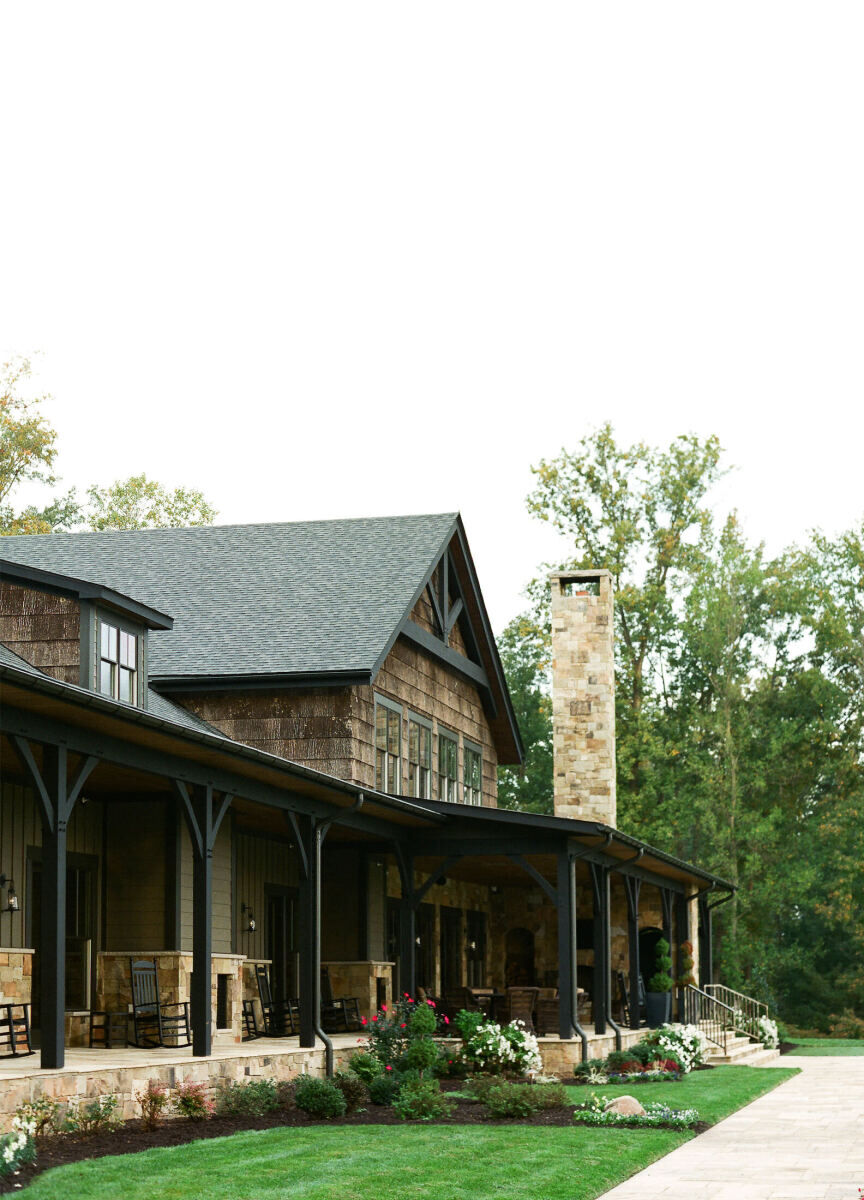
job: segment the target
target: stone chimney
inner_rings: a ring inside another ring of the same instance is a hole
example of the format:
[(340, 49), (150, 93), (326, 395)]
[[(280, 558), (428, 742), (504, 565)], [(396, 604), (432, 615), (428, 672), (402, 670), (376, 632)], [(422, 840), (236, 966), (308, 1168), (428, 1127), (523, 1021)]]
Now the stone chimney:
[(614, 827), (616, 823), (615, 722), (612, 578), (608, 569), (551, 574), (552, 673), (554, 781), (554, 815), (601, 822)]

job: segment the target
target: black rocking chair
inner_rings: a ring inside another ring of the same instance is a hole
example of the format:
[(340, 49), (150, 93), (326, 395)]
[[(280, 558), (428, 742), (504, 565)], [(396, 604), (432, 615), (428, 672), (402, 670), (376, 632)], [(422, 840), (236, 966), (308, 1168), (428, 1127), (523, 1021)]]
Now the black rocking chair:
[[(631, 1015), (633, 1008), (633, 996), (632, 989), (627, 988), (624, 973), (619, 971), (616, 974), (623, 1013), (623, 1019), (626, 1026), (632, 1026)], [(646, 1018), (646, 1007), (644, 983), (640, 975), (638, 979), (637, 999), (640, 1026)]]
[(7, 1050), (13, 1057), (26, 1056), (33, 1053), (30, 1028), (30, 1005), (26, 1003), (0, 1003), (0, 1050)]
[(328, 967), (321, 967), (321, 1023), (325, 1032), (349, 1032), (359, 1030), (362, 1024), (359, 997), (334, 997)]
[(191, 1035), (188, 1002), (161, 1002), (159, 996), (158, 974), (156, 960), (130, 960), (130, 970), (132, 994), (133, 1039), (130, 1044), (140, 1048), (187, 1046), (191, 1044)]
[[(282, 1000), (273, 1000), (267, 966), (261, 962), (254, 967), (264, 1025), (263, 1036), (270, 1037), (283, 1037), (297, 1034), (299, 1030), (299, 1001), (296, 997)], [(251, 1036), (260, 1036), (253, 1008), (252, 1017), (255, 1031)]]

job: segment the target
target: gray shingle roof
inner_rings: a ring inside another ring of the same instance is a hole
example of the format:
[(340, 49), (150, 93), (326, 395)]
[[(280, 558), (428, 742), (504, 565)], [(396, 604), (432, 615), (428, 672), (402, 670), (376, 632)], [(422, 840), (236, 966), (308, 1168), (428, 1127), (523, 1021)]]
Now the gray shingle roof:
[(294, 523), (6, 537), (0, 546), (0, 556), (17, 563), (97, 581), (172, 616), (176, 624), (171, 632), (150, 631), (150, 677), (299, 674), (341, 671), (371, 672), (455, 524), (456, 513), (433, 515)]

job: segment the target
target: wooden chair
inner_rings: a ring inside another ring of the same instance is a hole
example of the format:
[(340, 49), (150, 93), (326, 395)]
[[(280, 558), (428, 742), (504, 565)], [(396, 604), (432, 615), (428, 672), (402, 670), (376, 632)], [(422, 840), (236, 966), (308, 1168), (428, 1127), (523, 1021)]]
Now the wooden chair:
[(511, 987), (507, 989), (509, 1005), (509, 1021), (518, 1020), (523, 1021), (529, 1031), (534, 1032), (534, 1015), (539, 991), (538, 987)]
[(30, 1003), (0, 1003), (0, 1050), (7, 1050), (13, 1057), (26, 1056), (33, 1054), (30, 1026)]
[(242, 1004), (243, 1031), (242, 1038), (243, 1041), (255, 1040), (263, 1034), (258, 1024), (257, 1015), (255, 1008), (255, 1002), (251, 999), (243, 999)]
[(163, 1046), (180, 1047), (192, 1044), (188, 1002), (162, 1002), (160, 998), (156, 960), (135, 960), (130, 958), (130, 969), (132, 1000), (133, 1039), (130, 1044), (140, 1048)]
[[(272, 995), (268, 970), (266, 964), (258, 963), (254, 966), (264, 1026), (263, 1037), (283, 1037), (297, 1034), (299, 1030), (299, 999), (289, 998), (282, 1000), (274, 1000)], [(258, 1028), (253, 1006), (250, 1002), (251, 1018), (255, 1037), (262, 1035)], [(249, 1028), (248, 1010), (244, 1004), (244, 1020)]]
[(360, 1001), (358, 997), (334, 997), (328, 967), (321, 967), (321, 1023), (325, 1032), (347, 1032), (359, 1030), (361, 1026)]
[[(619, 971), (616, 973), (624, 1025), (631, 1026), (631, 1016), (634, 998), (632, 989), (628, 989), (623, 972)], [(635, 1000), (638, 1006), (640, 1025), (645, 1018), (645, 995), (644, 984), (640, 976), (638, 983)]]
[(550, 1036), (559, 1034), (559, 1023), (560, 1003), (557, 993), (557, 989), (541, 989), (545, 992), (550, 991), (555, 994), (550, 996), (539, 995), (536, 1004), (536, 1032), (538, 1036)]

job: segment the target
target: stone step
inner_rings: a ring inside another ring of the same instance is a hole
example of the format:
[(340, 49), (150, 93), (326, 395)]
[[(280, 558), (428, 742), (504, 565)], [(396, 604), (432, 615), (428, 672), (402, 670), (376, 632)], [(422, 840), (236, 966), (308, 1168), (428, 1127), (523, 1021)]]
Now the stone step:
[(725, 1055), (719, 1048), (715, 1048), (715, 1052), (709, 1054), (706, 1060), (710, 1065), (736, 1065), (763, 1066), (779, 1057), (779, 1049), (767, 1049), (763, 1044), (754, 1042), (745, 1047), (730, 1048)]

